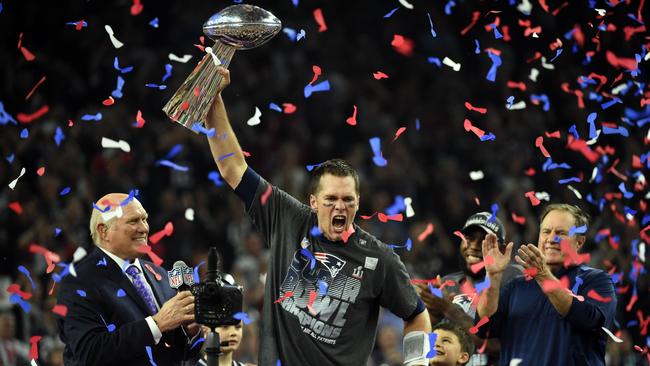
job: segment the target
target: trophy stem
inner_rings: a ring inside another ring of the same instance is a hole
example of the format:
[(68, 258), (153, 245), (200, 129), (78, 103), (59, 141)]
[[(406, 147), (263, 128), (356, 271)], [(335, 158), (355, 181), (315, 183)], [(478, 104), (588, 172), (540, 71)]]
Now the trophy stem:
[(236, 48), (217, 41), (212, 48), (213, 55), (207, 53), (163, 108), (168, 117), (195, 132), (199, 133), (191, 127), (196, 123), (204, 125), (206, 116), (215, 96), (218, 87), (222, 81), (222, 77), (218, 72), (213, 57), (215, 57), (221, 62), (221, 66), (227, 68), (236, 50)]

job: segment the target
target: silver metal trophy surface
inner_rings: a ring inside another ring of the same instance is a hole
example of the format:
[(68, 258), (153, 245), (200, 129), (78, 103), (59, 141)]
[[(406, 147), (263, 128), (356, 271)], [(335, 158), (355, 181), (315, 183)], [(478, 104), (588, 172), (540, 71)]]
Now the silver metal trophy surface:
[(269, 12), (259, 7), (247, 4), (239, 4), (230, 6), (211, 16), (203, 25), (203, 33), (215, 42), (214, 47), (206, 47), (206, 54), (163, 108), (168, 117), (189, 129), (198, 133), (195, 123), (204, 125), (206, 116), (214, 98), (217, 88), (223, 79), (217, 72), (217, 66), (221, 65), (227, 68), (236, 50), (252, 49), (265, 43), (277, 34), (280, 30), (282, 25), (279, 19)]

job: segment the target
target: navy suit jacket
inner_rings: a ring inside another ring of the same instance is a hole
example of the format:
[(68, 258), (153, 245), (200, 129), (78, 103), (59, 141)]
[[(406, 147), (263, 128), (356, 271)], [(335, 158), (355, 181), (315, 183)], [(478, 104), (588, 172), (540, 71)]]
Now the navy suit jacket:
[[(64, 277), (60, 284), (56, 302), (67, 307), (66, 317), (59, 317), (58, 323), (61, 340), (65, 343), (64, 360), (66, 365), (151, 365), (146, 347), (150, 347), (153, 360), (158, 366), (179, 364), (181, 360), (194, 356), (201, 349), (200, 344), (190, 350), (189, 340), (180, 327), (175, 330), (163, 333), (161, 341), (156, 345), (149, 327), (145, 319), (149, 315), (146, 305), (128, 278), (114, 261), (98, 248), (94, 250), (74, 266), (76, 277), (71, 274)], [(177, 293), (169, 285), (166, 270), (148, 261), (140, 259), (144, 275), (151, 287), (160, 306)], [(152, 269), (160, 276), (155, 276), (147, 267)]]

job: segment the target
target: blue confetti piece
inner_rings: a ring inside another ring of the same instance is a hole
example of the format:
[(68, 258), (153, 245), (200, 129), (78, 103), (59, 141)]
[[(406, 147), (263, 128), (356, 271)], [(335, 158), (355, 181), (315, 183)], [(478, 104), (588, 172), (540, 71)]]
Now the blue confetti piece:
[(97, 262), (96, 266), (107, 266), (107, 261), (105, 257), (101, 257), (103, 258)]
[(71, 190), (71, 188), (70, 187), (66, 187), (62, 189), (59, 193), (60, 196), (64, 196), (68, 194)]
[(318, 293), (322, 296), (326, 296), (328, 292), (328, 288), (329, 286), (327, 282), (322, 280), (319, 280), (318, 283), (319, 289)]
[(301, 252), (302, 255), (310, 260), (310, 268), (312, 271), (315, 267), (316, 261), (312, 253), (306, 248), (302, 248), (300, 252)]
[(309, 98), (310, 97), (312, 93), (317, 92), (329, 91), (330, 89), (330, 84), (328, 80), (324, 81), (314, 85), (308, 84), (305, 86), (304, 90), (304, 94), (305, 98)]
[(156, 18), (152, 19), (148, 24), (152, 27), (155, 28), (159, 28), (159, 20), (156, 16)]
[(613, 105), (617, 103), (622, 103), (622, 100), (619, 98), (614, 98), (614, 99), (609, 101), (602, 104), (601, 103), (601, 107), (604, 111), (605, 110)]
[(296, 30), (286, 27), (282, 30), (292, 42), (295, 42), (297, 33)]
[[(66, 26), (67, 25), (75, 26), (76, 27), (79, 22), (66, 22)], [(81, 27), (84, 28), (88, 26), (87, 22), (85, 21), (81, 21), (82, 23), (81, 22)]]
[(491, 132), (489, 132), (480, 137), (481, 142), (482, 141), (489, 141), (496, 140), (496, 136)]
[(292, 0), (292, 2), (295, 8), (296, 7), (299, 5), (299, 0)]
[(116, 295), (118, 298), (125, 297), (126, 295), (125, 291), (124, 290), (120, 288), (119, 290), (118, 288)]
[(475, 51), (474, 49), (475, 54), (479, 54), (481, 52), (480, 49), (480, 45), (478, 39), (473, 40), (475, 41)]
[(491, 223), (495, 222), (499, 209), (499, 205), (496, 203), (495, 203), (491, 205), (491, 208), (492, 214), (488, 220), (487, 223)]
[(311, 172), (311, 171), (315, 169), (321, 165), (323, 164), (321, 163), (317, 163), (319, 164), (307, 165), (306, 166), (307, 171)]
[(221, 161), (225, 159), (234, 155), (236, 153), (232, 152), (230, 153), (228, 153), (218, 157), (218, 161)]
[(206, 136), (211, 138), (214, 137), (216, 131), (214, 127), (209, 129), (208, 129), (202, 124), (198, 122), (195, 122), (192, 126), (192, 130), (206, 135)]
[(10, 297), (10, 303), (13, 304), (17, 304), (22, 308), (25, 313), (29, 313), (30, 309), (31, 309), (31, 305), (29, 302), (25, 301), (17, 294), (12, 294)]
[(428, 57), (427, 60), (430, 64), (435, 64), (439, 67), (443, 66), (441, 60), (437, 57)]
[(488, 52), (488, 57), (492, 60), (492, 64), (490, 68), (486, 77), (487, 80), (494, 82), (496, 77), (496, 73), (499, 66), (500, 67), (502, 63), (501, 57), (492, 52)]
[(249, 317), (247, 313), (243, 312), (238, 312), (234, 314), (233, 317), (235, 319), (241, 320), (245, 325), (252, 323), (252, 321)]
[(406, 206), (404, 202), (404, 197), (400, 195), (397, 195), (394, 200), (394, 201), (393, 205), (392, 205), (385, 210), (386, 215), (394, 215), (399, 213), (405, 211), (406, 207)]
[(563, 50), (564, 49), (561, 48), (557, 49), (556, 54), (550, 61), (551, 62), (553, 62), (558, 56), (562, 54)]
[(55, 237), (58, 237), (62, 231), (60, 228), (56, 227), (55, 228)]
[(170, 150), (165, 157), (165, 159), (171, 159), (177, 155), (181, 152), (182, 152), (184, 146), (181, 144), (175, 144)]
[(153, 359), (152, 352), (152, 350), (150, 346), (146, 346), (147, 355), (148, 355), (150, 363), (154, 366), (158, 366), (157, 365)]
[(430, 283), (428, 283), (428, 286), (431, 293), (432, 294), (437, 297), (440, 298), (444, 297), (443, 296), (442, 290), (439, 288), (435, 287)]
[[(163, 84), (170, 76), (171, 78), (173, 66), (172, 65), (168, 63), (169, 64), (165, 64), (165, 70), (166, 72), (162, 79)], [(161, 90), (163, 90), (162, 88)], [(166, 86), (165, 87), (166, 89)]]
[(486, 276), (485, 281), (477, 283), (476, 282), (475, 288), (478, 294), (479, 293), (483, 293), (481, 292), (490, 286), (490, 281), (488, 277), (487, 278)]
[(573, 236), (576, 234), (585, 234), (587, 231), (587, 226), (586, 224), (578, 227), (572, 226), (570, 229), (569, 236)]
[(163, 160), (156, 161), (155, 165), (158, 166), (160, 165), (168, 167), (173, 169), (177, 171), (186, 172), (189, 170), (189, 167), (179, 165), (172, 162), (168, 160), (163, 159)]
[(374, 137), (368, 140), (371, 146), (371, 148), (374, 154), (373, 159), (374, 164), (380, 167), (385, 167), (387, 164), (387, 160), (381, 156), (381, 141), (379, 137)]
[(408, 252), (409, 251), (412, 249), (412, 240), (409, 238), (408, 238), (405, 244), (405, 246)]
[(514, 96), (511, 96), (506, 99), (507, 103), (507, 107), (509, 108), (512, 107), (512, 106), (514, 102)]
[(93, 204), (93, 208), (97, 210), (102, 213), (108, 212), (112, 206), (108, 205), (104, 208), (103, 209), (95, 204), (94, 202)]
[(206, 261), (204, 261), (206, 260), (202, 261), (196, 266), (195, 266), (193, 270), (194, 280), (195, 283), (200, 283), (200, 281), (199, 270), (202, 265), (205, 265)]
[(10, 164), (13, 163), (15, 156), (15, 154), (11, 153), (13, 154), (8, 155), (6, 159)]
[(497, 26), (495, 25), (497, 24), (492, 24), (492, 27), (495, 39), (499, 39), (503, 38), (503, 36), (499, 31)]
[(579, 136), (579, 135), (577, 131), (577, 128), (575, 124), (574, 124), (569, 128), (568, 132), (570, 132), (576, 140), (581, 138)]
[(134, 67), (133, 66), (129, 66), (121, 68), (120, 69), (119, 62), (117, 55), (114, 60), (114, 68), (122, 74), (127, 73), (132, 71)]
[(621, 135), (625, 137), (629, 137), (629, 133), (627, 129), (623, 126), (619, 126), (618, 128), (612, 128), (607, 126), (603, 126), (602, 131), (604, 135), (616, 134)]
[(420, 122), (418, 118), (416, 118), (415, 123), (417, 132), (418, 131), (420, 130)]
[(623, 182), (621, 182), (618, 187), (619, 189), (623, 194), (626, 199), (629, 199), (633, 197), (634, 195), (634, 193), (633, 192), (629, 192), (627, 191)]
[(25, 139), (29, 137), (29, 132), (27, 128), (23, 128), (21, 131), (20, 136), (21, 139)]
[(310, 231), (310, 235), (314, 237), (317, 237), (322, 235), (322, 232), (319, 227), (315, 225), (315, 227), (314, 225)]
[(596, 137), (597, 135), (595, 124), (595, 120), (597, 117), (597, 112), (593, 112), (588, 115), (587, 121), (589, 125), (589, 138), (590, 140)]
[(54, 140), (57, 147), (59, 147), (61, 143), (65, 138), (65, 136), (60, 127), (57, 127), (55, 133)]
[(583, 279), (578, 276), (576, 276), (575, 283), (572, 289), (572, 293), (577, 294), (578, 292), (578, 290), (581, 284), (583, 284)]
[(18, 124), (16, 120), (8, 113), (5, 111), (4, 106), (2, 102), (0, 102), (0, 125), (5, 125), (11, 122), (15, 125), (17, 125)]
[(446, 15), (451, 15), (451, 8), (455, 6), (457, 4), (453, 1), (455, 0), (449, 0), (445, 6), (445, 10), (444, 10)]
[(437, 36), (437, 35), (434, 29), (431, 17), (429, 13), (427, 13), (428, 18), (429, 20), (430, 26), (430, 30), (433, 38), (436, 38)]
[(168, 87), (165, 85), (160, 85), (152, 83), (148, 83), (144, 85), (149, 88), (156, 88), (160, 90), (164, 90)]
[(296, 41), (300, 41), (302, 39), (306, 37), (306, 33), (304, 29), (301, 29), (296, 36)]
[(200, 338), (194, 342), (192, 346), (191, 345), (191, 349), (193, 349), (198, 345), (204, 342), (205, 342), (205, 338), (202, 337)]
[(212, 181), (216, 186), (220, 187), (224, 185), (224, 183), (221, 179), (221, 177), (218, 171), (211, 171), (208, 175), (208, 179)]
[(98, 112), (98, 113), (94, 115), (90, 114), (84, 114), (81, 118), (82, 120), (87, 121), (98, 121), (102, 120), (102, 113)]
[(269, 109), (274, 110), (280, 112), (282, 112), (283, 111), (281, 107), (276, 104), (272, 102), (269, 105)]
[(577, 182), (577, 183), (581, 182), (581, 179), (577, 177), (569, 177), (571, 178), (563, 179), (562, 179), (557, 182), (560, 184), (565, 184), (573, 182)]
[(277, 361), (276, 359), (276, 366), (282, 366), (282, 364), (279, 358)]
[(131, 189), (129, 192), (128, 196), (124, 200), (120, 202), (120, 206), (125, 206), (129, 204), (135, 197), (139, 195), (139, 190), (137, 189)]
[(432, 332), (428, 334), (429, 340), (430, 349), (426, 356), (426, 358), (430, 359), (434, 357), (435, 357), (436, 353), (435, 346), (437, 339), (437, 334), (433, 332)]
[(0, 14), (2, 12), (3, 8), (3, 6), (1, 2), (0, 3)]
[(390, 18), (398, 9), (398, 7), (397, 7), (393, 9), (383, 16), (383, 18)]
[(117, 78), (117, 84), (116, 89), (112, 91), (111, 96), (112, 96), (117, 99), (121, 98), (123, 96), (122, 89), (124, 85), (125, 82), (123, 78), (122, 77), (118, 75)]
[(30, 282), (32, 289), (35, 289), (36, 287), (34, 282), (32, 278), (28, 269), (22, 265), (17, 266), (18, 270), (26, 276)]
[(531, 97), (531, 101), (535, 103), (543, 102), (543, 110), (545, 111), (549, 111), (550, 107), (549, 97), (545, 94), (535, 95), (537, 94), (532, 94)]
[(87, 295), (85, 291), (80, 289), (79, 289), (77, 290), (76, 291), (76, 292), (79, 296), (84, 297), (88, 296)]

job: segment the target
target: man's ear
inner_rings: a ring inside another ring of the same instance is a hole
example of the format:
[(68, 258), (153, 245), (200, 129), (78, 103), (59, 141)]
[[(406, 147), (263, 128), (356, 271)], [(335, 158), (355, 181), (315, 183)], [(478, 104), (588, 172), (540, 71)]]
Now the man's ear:
[(576, 251), (579, 251), (586, 241), (586, 236), (583, 236), (581, 235), (576, 237), (576, 242), (577, 244)]
[(468, 353), (469, 352), (461, 352), (461, 353), (457, 362), (459, 364), (465, 364), (469, 361), (470, 357)]
[(317, 198), (314, 194), (310, 194), (310, 199), (309, 197), (310, 202), (310, 206), (313, 212), (317, 212)]
[(96, 229), (100, 239), (105, 239), (106, 234), (108, 229), (107, 225), (103, 223), (98, 223)]

